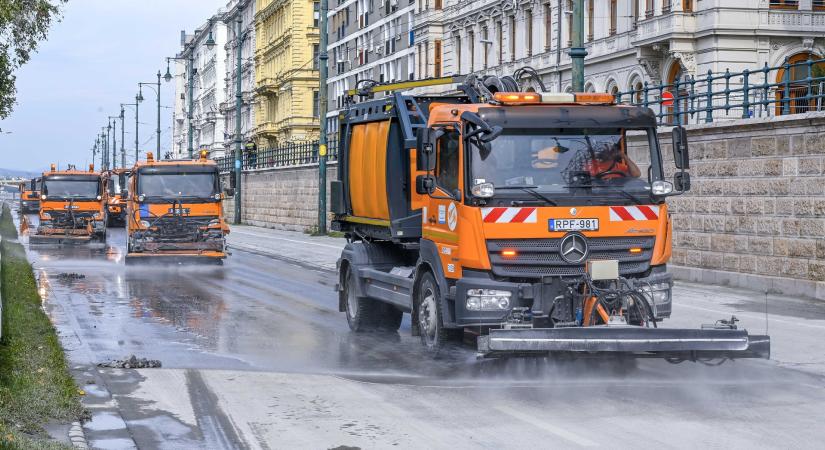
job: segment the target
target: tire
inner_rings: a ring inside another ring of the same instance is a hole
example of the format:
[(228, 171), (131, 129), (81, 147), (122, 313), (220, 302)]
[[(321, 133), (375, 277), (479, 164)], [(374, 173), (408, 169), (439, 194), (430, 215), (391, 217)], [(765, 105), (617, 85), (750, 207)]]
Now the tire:
[(397, 332), (401, 325), (403, 318), (403, 312), (391, 304), (381, 302), (379, 309), (378, 326), (382, 331), (391, 332)]
[(353, 272), (348, 267), (344, 279), (345, 284), (343, 292), (345, 296), (345, 310), (349, 326), (352, 331), (357, 333), (373, 331), (378, 328), (379, 320), (380, 304), (374, 300), (364, 297), (357, 297)]
[(415, 316), (412, 318), (417, 321), (420, 332), (421, 341), (427, 351), (433, 354), (437, 354), (451, 338), (454, 333), (444, 327), (443, 314), (441, 307), (441, 295), (434, 277), (430, 272), (425, 272), (419, 280), (416, 292), (416, 300)]

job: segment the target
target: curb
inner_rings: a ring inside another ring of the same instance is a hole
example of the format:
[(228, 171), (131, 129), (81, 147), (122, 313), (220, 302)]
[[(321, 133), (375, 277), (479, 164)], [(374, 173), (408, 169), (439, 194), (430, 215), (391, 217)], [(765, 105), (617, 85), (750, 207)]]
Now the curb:
[(82, 425), (79, 421), (74, 421), (71, 426), (68, 433), (69, 440), (74, 448), (83, 449), (89, 449), (85, 434)]

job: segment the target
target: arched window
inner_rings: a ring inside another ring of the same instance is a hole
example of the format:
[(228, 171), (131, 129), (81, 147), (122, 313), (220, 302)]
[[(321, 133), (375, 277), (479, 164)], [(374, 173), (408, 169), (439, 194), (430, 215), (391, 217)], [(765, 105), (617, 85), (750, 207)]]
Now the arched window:
[[(779, 85), (776, 90), (776, 115), (789, 114), (797, 114), (817, 110), (817, 98), (809, 98), (819, 95), (821, 82), (818, 78), (825, 77), (825, 62), (821, 62), (822, 57), (808, 52), (804, 52), (791, 56), (787, 61), (789, 69), (782, 68), (778, 70), (776, 81)], [(808, 81), (809, 75), (812, 81)]]
[(644, 87), (642, 80), (638, 77), (634, 77), (630, 84), (630, 90), (632, 90), (632, 96), (631, 100), (633, 104), (640, 105), (642, 104), (644, 99), (644, 95), (643, 91)]
[(668, 107), (663, 107), (663, 109), (668, 115), (668, 122), (672, 124), (684, 124), (688, 115), (686, 114), (688, 106), (688, 98), (687, 83), (684, 83), (684, 72), (680, 61), (676, 60), (672, 64), (667, 77), (666, 91), (670, 91), (678, 101), (678, 115), (676, 109), (676, 105)]

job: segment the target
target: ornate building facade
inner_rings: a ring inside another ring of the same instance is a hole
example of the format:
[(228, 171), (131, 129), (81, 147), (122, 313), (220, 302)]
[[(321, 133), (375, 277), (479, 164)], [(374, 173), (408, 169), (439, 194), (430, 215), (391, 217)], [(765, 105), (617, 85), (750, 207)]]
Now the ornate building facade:
[[(227, 137), (225, 143), (227, 155), (233, 147), (236, 127), (237, 55), (238, 45), (241, 44), (241, 93), (242, 97), (241, 116), (241, 140), (245, 143), (253, 140), (256, 119), (255, 110), (256, 97), (255, 92), (255, 65), (254, 61), (255, 45), (255, 0), (231, 0), (226, 7), (227, 13), (222, 17), (227, 27), (227, 42), (224, 48), (226, 55), (226, 72), (224, 80), (225, 101), (220, 105), (220, 109), (225, 118), (225, 129)], [(236, 21), (240, 19), (241, 32), (238, 34)]]
[(309, 0), (256, 0), (255, 25), (255, 68), (257, 103), (255, 137), (258, 147), (271, 147), (290, 142), (317, 139), (319, 130), (318, 105), (318, 52), (320, 12), (320, 2)]
[[(722, 74), (728, 69), (732, 72), (779, 66), (787, 59), (794, 61), (825, 57), (825, 0), (583, 0), (585, 9), (585, 44), (588, 54), (585, 60), (585, 90), (597, 92), (622, 92), (639, 91), (646, 82), (652, 85), (671, 84), (676, 80)], [(519, 67), (530, 66), (537, 70), (548, 90), (571, 91), (571, 61), (568, 55), (571, 42), (572, 0), (415, 0), (416, 78), (468, 73), (510, 75)], [(772, 71), (768, 83), (779, 83), (776, 72)], [(765, 81), (756, 77), (750, 82), (761, 83)], [(734, 85), (742, 80), (731, 80)]]

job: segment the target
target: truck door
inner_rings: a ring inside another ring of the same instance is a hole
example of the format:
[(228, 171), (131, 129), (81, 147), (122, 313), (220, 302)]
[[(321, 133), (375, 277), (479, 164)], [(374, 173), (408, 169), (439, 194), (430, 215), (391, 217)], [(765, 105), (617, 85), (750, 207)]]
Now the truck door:
[(463, 163), (463, 159), (461, 154), (460, 135), (457, 130), (448, 127), (436, 143), (435, 191), (425, 201), (426, 205), (424, 217), (423, 232), (423, 237), (434, 242), (438, 250), (445, 276), (449, 278), (461, 278), (458, 250), (458, 206), (461, 201), (463, 180), (461, 168)]

